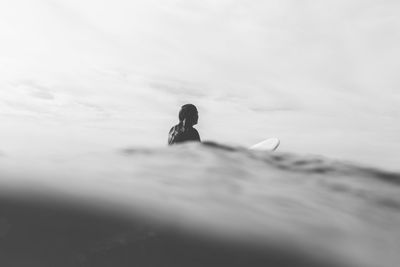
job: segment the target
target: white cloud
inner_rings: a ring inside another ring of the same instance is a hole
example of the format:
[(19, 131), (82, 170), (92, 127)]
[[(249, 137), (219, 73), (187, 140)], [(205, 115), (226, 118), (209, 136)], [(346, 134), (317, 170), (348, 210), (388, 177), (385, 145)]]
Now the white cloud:
[[(44, 0), (40, 1), (17, 0), (0, 3), (0, 53), (1, 63), (0, 93), (2, 104), (0, 111), (8, 116), (37, 116), (50, 123), (71, 123), (61, 128), (58, 137), (75, 124), (83, 139), (92, 137), (89, 133), (98, 134), (98, 143), (164, 144), (166, 131), (176, 120), (176, 112), (183, 103), (192, 102), (199, 106), (201, 119), (198, 127), (205, 138), (247, 145), (273, 134), (285, 139), (281, 146), (287, 150), (313, 152), (356, 159), (369, 139), (384, 143), (375, 156), (370, 153), (369, 162), (384, 162), (389, 158), (399, 159), (398, 148), (394, 143), (400, 143), (393, 133), (400, 130), (396, 122), (400, 112), (399, 82), (397, 71), (400, 67), (400, 22), (398, 1), (294, 1), (246, 1), (242, 0), (206, 1), (151, 0), (147, 1), (117, 0), (112, 1)], [(354, 153), (348, 150), (338, 151), (338, 144), (354, 148)], [(21, 119), (20, 124), (13, 122), (14, 127), (28, 128)], [(94, 128), (104, 130), (100, 135)], [(357, 141), (355, 136), (364, 136)]]

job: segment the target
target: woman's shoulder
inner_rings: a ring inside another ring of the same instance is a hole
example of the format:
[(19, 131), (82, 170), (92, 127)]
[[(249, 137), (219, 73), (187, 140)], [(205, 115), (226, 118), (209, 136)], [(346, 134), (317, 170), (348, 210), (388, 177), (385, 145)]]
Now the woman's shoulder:
[(200, 137), (198, 132), (196, 128), (191, 127), (190, 130), (189, 134), (193, 140), (200, 140)]

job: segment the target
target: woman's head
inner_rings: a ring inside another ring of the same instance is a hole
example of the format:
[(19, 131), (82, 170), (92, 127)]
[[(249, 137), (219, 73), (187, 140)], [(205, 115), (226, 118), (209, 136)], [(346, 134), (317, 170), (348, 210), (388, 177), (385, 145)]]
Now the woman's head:
[(192, 126), (197, 124), (198, 122), (198, 112), (196, 106), (195, 106), (192, 104), (186, 104), (182, 106), (180, 111), (179, 114), (179, 119), (180, 123), (182, 123), (186, 126)]

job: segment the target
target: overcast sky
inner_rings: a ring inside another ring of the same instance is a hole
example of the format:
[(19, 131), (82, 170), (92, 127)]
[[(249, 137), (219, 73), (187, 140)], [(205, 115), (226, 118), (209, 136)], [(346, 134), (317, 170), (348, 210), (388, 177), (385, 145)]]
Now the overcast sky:
[(70, 153), (136, 145), (165, 146), (169, 128), (177, 121), (177, 113), (181, 104), (192, 103), (198, 105), (200, 116), (198, 128), (202, 139), (247, 146), (273, 136), (282, 140), (281, 151), (317, 154), (399, 170), (397, 164), (400, 160), (400, 77), (400, 2), (387, 0), (341, 0), (329, 1), (286, 0), (220, 0), (216, 1), (172, 0), (95, 0), (14, 0), (0, 2), (0, 118), (2, 123), (0, 149), (3, 154), (24, 153)]

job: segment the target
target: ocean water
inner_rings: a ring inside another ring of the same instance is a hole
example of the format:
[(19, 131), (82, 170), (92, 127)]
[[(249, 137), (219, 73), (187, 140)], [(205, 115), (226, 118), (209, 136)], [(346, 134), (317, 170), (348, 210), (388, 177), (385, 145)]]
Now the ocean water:
[(40, 157), (16, 157), (4, 155), (0, 158), (0, 266), (241, 266), (324, 266), (395, 267), (400, 264), (400, 174), (326, 158), (277, 152), (260, 152), (214, 143), (204, 143), (161, 148), (132, 147), (82, 154), (78, 156)]

